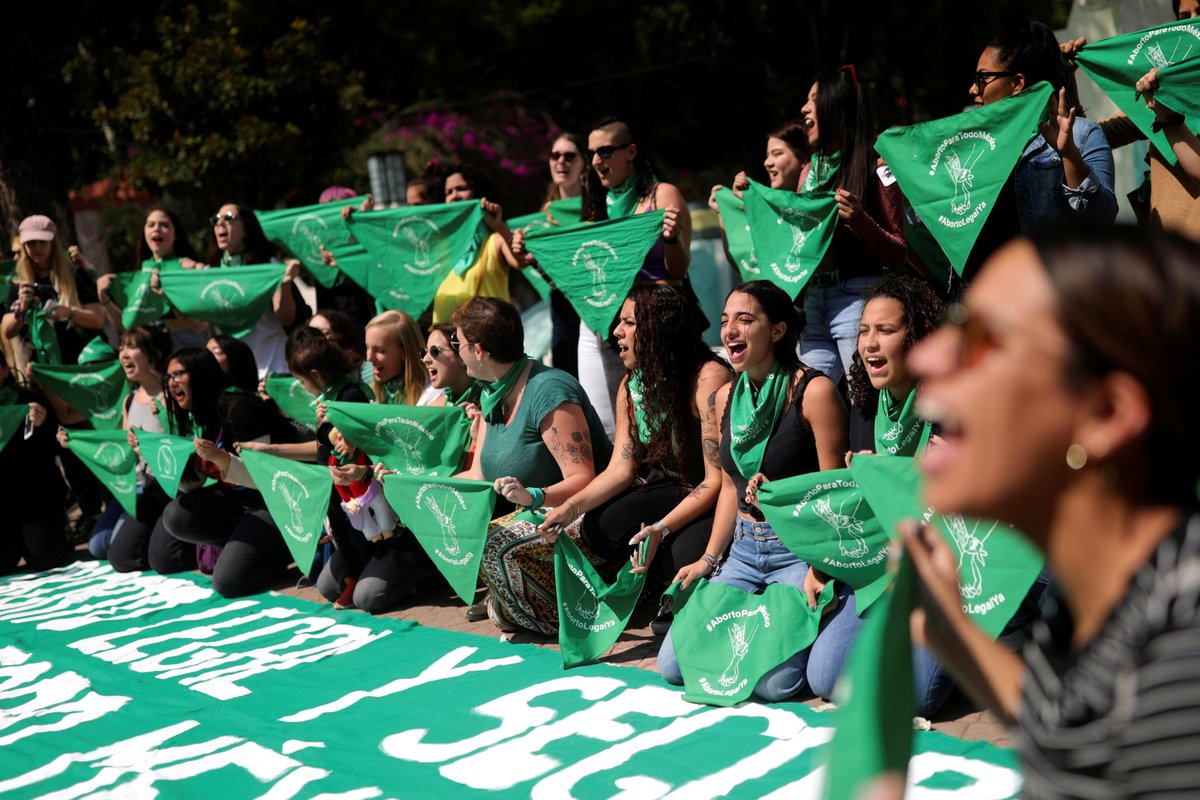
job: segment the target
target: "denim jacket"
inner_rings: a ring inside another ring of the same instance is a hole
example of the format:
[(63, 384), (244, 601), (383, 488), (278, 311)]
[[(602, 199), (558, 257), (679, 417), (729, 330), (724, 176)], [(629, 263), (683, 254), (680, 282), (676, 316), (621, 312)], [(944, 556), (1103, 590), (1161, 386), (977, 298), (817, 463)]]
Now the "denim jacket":
[(1072, 130), (1074, 141), (1090, 171), (1078, 188), (1066, 187), (1061, 155), (1039, 134), (1029, 143), (1018, 162), (1013, 175), (1020, 227), (1022, 233), (1046, 224), (1068, 222), (1074, 219), (1084, 219), (1104, 223), (1113, 223), (1118, 209), (1114, 189), (1114, 164), (1111, 150), (1101, 126), (1094, 121), (1076, 118)]

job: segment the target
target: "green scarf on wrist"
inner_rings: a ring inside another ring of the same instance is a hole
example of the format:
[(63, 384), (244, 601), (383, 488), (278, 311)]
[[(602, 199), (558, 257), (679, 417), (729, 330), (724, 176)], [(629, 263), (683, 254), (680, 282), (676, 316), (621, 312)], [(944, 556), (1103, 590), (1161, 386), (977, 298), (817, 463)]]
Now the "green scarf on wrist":
[(791, 377), (777, 361), (758, 389), (754, 388), (747, 373), (741, 373), (735, 382), (729, 399), (730, 429), (730, 449), (733, 460), (740, 474), (747, 479), (759, 472), (768, 442), (785, 407)]
[(482, 390), (480, 401), (482, 411), (485, 418), (490, 417), (492, 413), (501, 403), (504, 398), (520, 378), (523, 369), (529, 359), (527, 355), (522, 355), (505, 374), (498, 380), (485, 385)]
[(875, 449), (877, 454), (908, 456), (914, 455), (921, 439), (920, 435), (926, 424), (916, 413), (915, 406), (917, 393), (915, 385), (910, 391), (902, 405), (898, 403), (887, 389), (879, 391), (878, 408), (874, 424)]

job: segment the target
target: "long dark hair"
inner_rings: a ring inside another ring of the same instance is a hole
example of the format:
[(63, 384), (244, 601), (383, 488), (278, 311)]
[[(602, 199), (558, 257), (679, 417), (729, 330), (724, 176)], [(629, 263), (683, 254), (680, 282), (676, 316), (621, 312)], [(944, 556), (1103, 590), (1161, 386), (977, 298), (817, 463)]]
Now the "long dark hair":
[(206, 349), (201, 347), (184, 347), (172, 353), (167, 361), (178, 361), (188, 374), (192, 405), (191, 416), (195, 418), (200, 430), (193, 430), (189, 418), (189, 412), (180, 407), (171, 393), (166, 373), (163, 378), (166, 409), (174, 431), (180, 436), (193, 436), (211, 439), (216, 436), (220, 426), (219, 402), (226, 388), (229, 384), (215, 357)]
[[(196, 252), (190, 240), (184, 223), (179, 214), (172, 210), (160, 207), (156, 207), (147, 212), (147, 220), (150, 214), (156, 211), (166, 214), (170, 220), (174, 230), (175, 240), (172, 257), (197, 259)], [(138, 270), (145, 261), (150, 260), (153, 256), (145, 239), (145, 225), (143, 224), (142, 236), (138, 240), (134, 270)]]
[[(612, 126), (625, 133), (629, 143), (637, 144), (637, 154), (630, 162), (631, 171), (635, 181), (633, 190), (638, 198), (644, 198), (655, 183), (663, 179), (662, 173), (655, 163), (647, 142), (639, 142), (631, 126), (625, 121), (615, 116), (605, 116), (598, 120), (589, 128), (589, 132)], [(591, 222), (608, 220), (606, 196), (608, 191), (589, 164), (585, 164), (583, 175), (582, 202), (582, 219)]]
[(797, 345), (800, 333), (804, 326), (803, 312), (797, 309), (791, 298), (781, 289), (772, 282), (764, 280), (754, 280), (740, 283), (733, 287), (728, 294), (743, 293), (754, 298), (759, 304), (771, 324), (785, 323), (786, 329), (782, 337), (773, 344), (773, 356), (792, 376), (804, 366), (797, 353)]
[(875, 166), (873, 123), (869, 101), (852, 70), (833, 70), (818, 75), (815, 80), (817, 87), (815, 102), (820, 141), (817, 150), (826, 155), (841, 152), (841, 186), (863, 199)]
[(811, 154), (811, 150), (807, 135), (807, 127), (802, 119), (792, 119), (781, 124), (766, 134), (766, 139), (775, 138), (783, 142), (796, 156), (802, 162), (809, 161)]
[(214, 334), (209, 339), (215, 341), (224, 353), (229, 367), (228, 380), (230, 386), (252, 393), (256, 393), (259, 380), (257, 364), (252, 349), (245, 342), (225, 334)]
[[(238, 204), (237, 209), (237, 216), (243, 223), (245, 235), (244, 239), (243, 260), (245, 264), (264, 264), (270, 262), (275, 253), (252, 209)], [(206, 258), (210, 265), (220, 264), (222, 252), (218, 246), (211, 226), (209, 230)]]
[[(943, 303), (927, 284), (914, 278), (898, 276), (886, 276), (875, 282), (862, 296), (867, 303), (874, 299), (885, 298), (894, 300), (902, 306), (906, 330), (904, 340), (904, 352), (908, 353), (913, 345), (936, 330), (942, 318)], [(872, 386), (861, 358), (856, 348), (852, 358), (849, 377), (849, 394), (851, 405), (866, 417), (873, 417), (876, 411), (879, 391)]]
[[(683, 474), (685, 465), (695, 454), (684, 453), (689, 428), (695, 424), (692, 412), (695, 382), (703, 366), (710, 361), (725, 364), (703, 341), (700, 329), (695, 323), (692, 309), (683, 295), (671, 286), (650, 283), (635, 286), (628, 296), (634, 302), (634, 349), (637, 355), (637, 370), (643, 374), (641, 404), (644, 418), (650, 421), (650, 440), (645, 446), (645, 460), (653, 464), (661, 464), (677, 474)], [(642, 446), (637, 435), (633, 400), (626, 385), (629, 427), (635, 446)]]

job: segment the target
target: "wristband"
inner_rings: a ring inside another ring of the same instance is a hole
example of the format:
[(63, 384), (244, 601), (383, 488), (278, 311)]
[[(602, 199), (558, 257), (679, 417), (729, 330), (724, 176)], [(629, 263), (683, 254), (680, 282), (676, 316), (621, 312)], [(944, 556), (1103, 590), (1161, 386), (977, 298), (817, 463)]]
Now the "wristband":
[(719, 564), (719, 562), (717, 558), (708, 553), (703, 554), (703, 559), (708, 566), (715, 571)]
[(666, 526), (661, 520), (654, 525), (660, 530), (661, 538), (663, 540), (669, 536), (671, 531), (668, 526)]
[(1156, 118), (1152, 124), (1152, 131), (1157, 133), (1162, 131), (1165, 128), (1184, 124), (1186, 120), (1183, 114), (1178, 113), (1174, 113), (1170, 115)]
[(528, 507), (531, 509), (537, 509), (543, 507), (545, 499), (545, 489), (529, 487), (525, 490), (530, 494), (531, 500)]

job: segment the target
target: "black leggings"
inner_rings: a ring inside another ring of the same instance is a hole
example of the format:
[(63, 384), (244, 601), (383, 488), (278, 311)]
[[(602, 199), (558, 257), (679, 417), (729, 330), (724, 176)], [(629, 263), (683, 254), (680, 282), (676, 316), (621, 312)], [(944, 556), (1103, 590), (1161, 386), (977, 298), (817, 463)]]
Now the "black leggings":
[(149, 479), (137, 499), (137, 518), (125, 515), (109, 545), (107, 557), (114, 570), (121, 572), (152, 570), (161, 574), (171, 574), (196, 568), (196, 546), (169, 536), (162, 523), (163, 511), (172, 500), (155, 480)]
[(224, 597), (239, 597), (261, 592), (273, 587), (283, 578), (292, 559), (282, 536), (265, 507), (260, 494), (254, 490), (215, 485), (181, 495), (167, 506), (162, 516), (162, 523), (166, 533), (186, 543), (219, 545), (223, 548), (213, 571), (212, 582), (214, 590)]
[[(627, 543), (644, 525), (659, 521), (675, 507), (690, 491), (686, 486), (672, 481), (656, 481), (627, 491), (585, 514), (582, 529), (582, 536), (587, 546), (615, 567), (628, 560), (633, 548)], [(662, 585), (671, 580), (680, 568), (696, 561), (704, 554), (711, 532), (713, 518), (711, 510), (678, 531), (672, 531), (654, 558), (648, 577), (650, 584)]]

